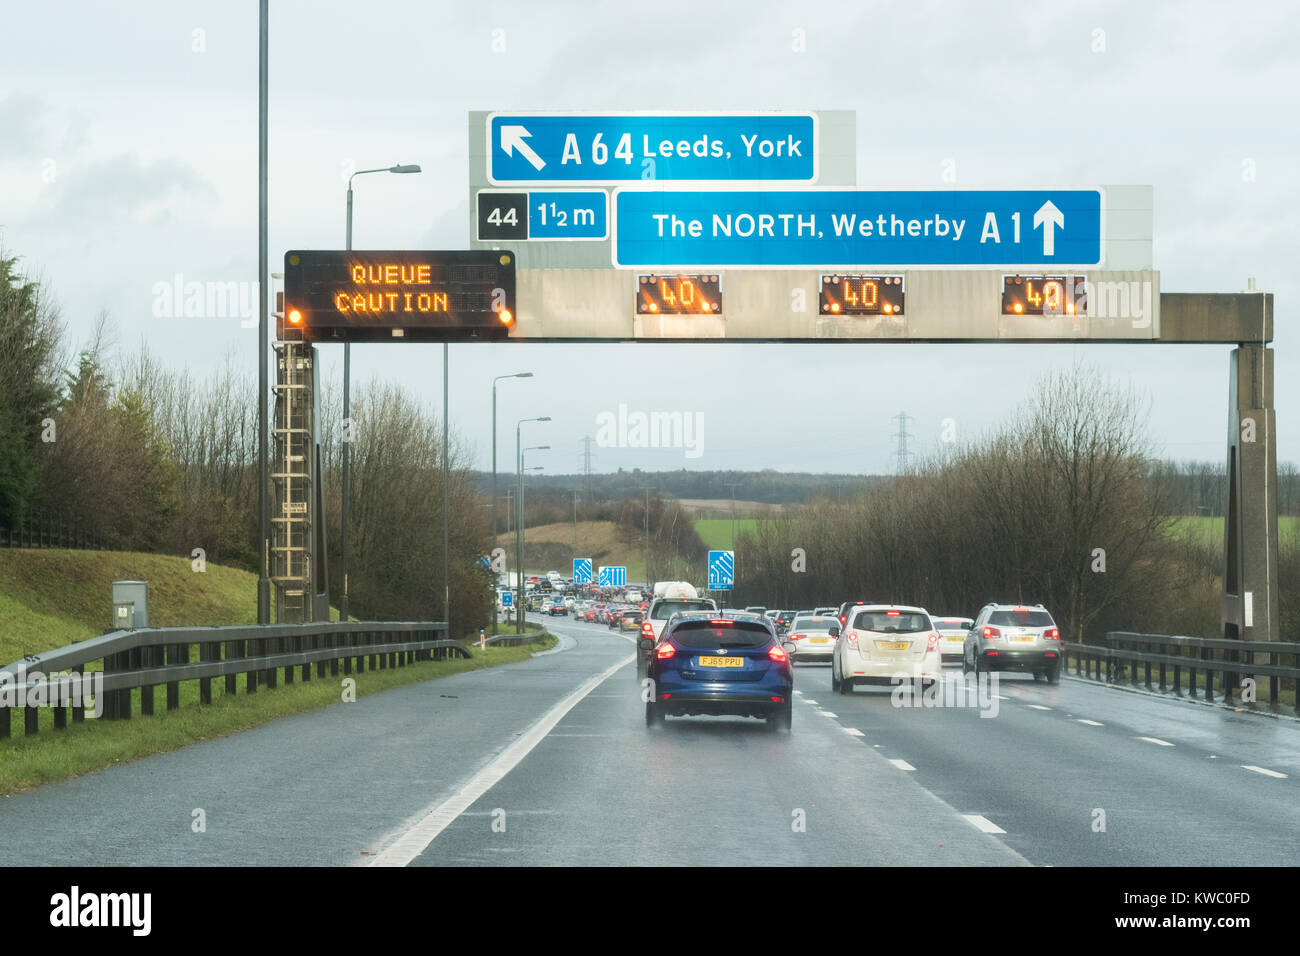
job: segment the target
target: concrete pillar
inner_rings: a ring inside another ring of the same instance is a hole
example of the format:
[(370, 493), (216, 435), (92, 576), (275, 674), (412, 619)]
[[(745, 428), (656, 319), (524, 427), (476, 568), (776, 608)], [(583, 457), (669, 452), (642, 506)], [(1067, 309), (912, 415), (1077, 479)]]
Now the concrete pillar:
[(1225, 563), (1222, 626), (1223, 637), (1250, 640), (1279, 640), (1278, 608), (1279, 601), (1276, 422), (1274, 404), (1274, 351), (1256, 343), (1235, 348), (1230, 356), (1228, 459), (1229, 496), (1225, 526)]

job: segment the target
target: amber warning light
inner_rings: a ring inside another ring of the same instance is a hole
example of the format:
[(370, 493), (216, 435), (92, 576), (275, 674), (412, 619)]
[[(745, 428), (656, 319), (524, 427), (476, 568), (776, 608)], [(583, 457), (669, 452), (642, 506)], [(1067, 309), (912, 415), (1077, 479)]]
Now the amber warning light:
[(312, 251), (291, 251), (285, 255), (285, 301), (291, 304), (285, 317), (311, 341), (439, 341), (506, 337), (517, 317), (515, 261), (513, 253), (496, 250), (416, 252), (408, 251)]

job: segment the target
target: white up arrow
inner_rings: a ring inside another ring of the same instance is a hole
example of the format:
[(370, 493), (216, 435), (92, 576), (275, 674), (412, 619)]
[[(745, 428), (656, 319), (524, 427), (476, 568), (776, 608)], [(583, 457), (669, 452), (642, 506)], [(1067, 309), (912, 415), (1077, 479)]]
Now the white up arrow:
[(1043, 255), (1048, 256), (1054, 255), (1054, 227), (1063, 228), (1064, 224), (1064, 217), (1060, 210), (1048, 199), (1036, 212), (1033, 219), (1033, 228), (1043, 227)]
[(545, 166), (545, 162), (524, 140), (531, 135), (524, 126), (518, 125), (511, 126), (502, 126), (500, 132), (501, 147), (508, 156), (513, 156), (514, 149), (518, 149), (523, 156), (538, 172)]

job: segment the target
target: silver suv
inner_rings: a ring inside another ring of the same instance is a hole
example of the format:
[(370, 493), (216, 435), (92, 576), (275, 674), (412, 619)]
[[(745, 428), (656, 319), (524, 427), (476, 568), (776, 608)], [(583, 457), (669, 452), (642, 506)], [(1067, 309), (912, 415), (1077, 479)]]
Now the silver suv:
[(1058, 683), (1061, 665), (1061, 641), (1059, 629), (1048, 611), (1042, 605), (988, 604), (981, 610), (968, 631), (963, 647), (962, 665), (963, 673), (1016, 670), (1033, 672), (1035, 680), (1043, 679), (1052, 684)]

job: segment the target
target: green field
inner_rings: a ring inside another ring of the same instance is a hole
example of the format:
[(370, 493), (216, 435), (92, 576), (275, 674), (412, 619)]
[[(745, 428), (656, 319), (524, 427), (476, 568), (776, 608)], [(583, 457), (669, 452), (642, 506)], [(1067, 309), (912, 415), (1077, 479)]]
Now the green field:
[[(1171, 534), (1178, 538), (1206, 541), (1222, 547), (1223, 542), (1225, 518), (1221, 517), (1189, 516), (1179, 516), (1172, 519)], [(1284, 544), (1288, 542), (1297, 543), (1300, 539), (1300, 516), (1279, 516), (1279, 541)]]
[[(715, 550), (730, 550), (732, 546), (732, 534), (733, 522), (728, 519), (695, 519), (694, 528), (706, 546)], [(754, 533), (760, 520), (751, 518), (737, 518), (734, 523), (735, 534), (738, 538), (744, 532)]]

